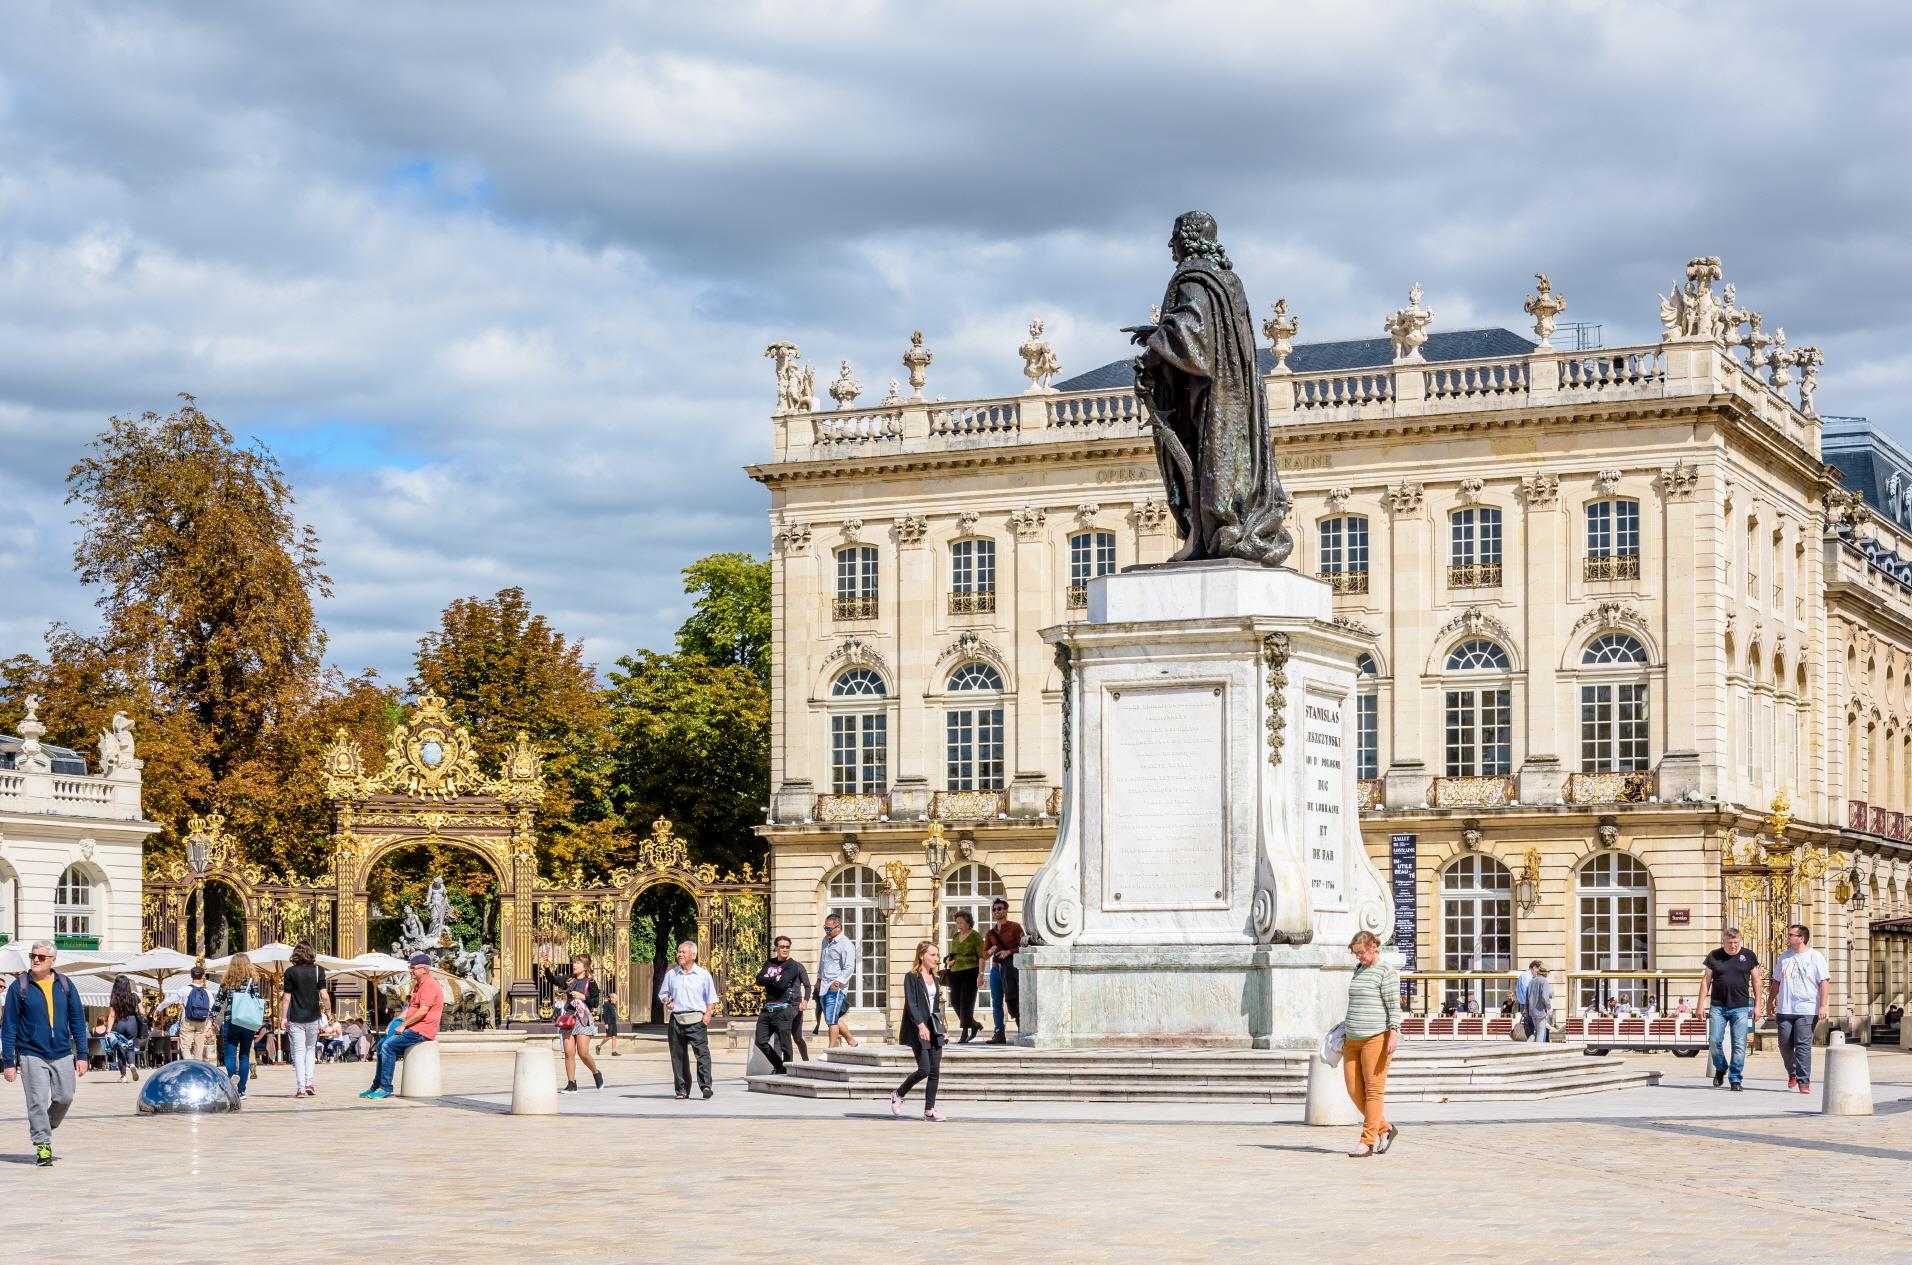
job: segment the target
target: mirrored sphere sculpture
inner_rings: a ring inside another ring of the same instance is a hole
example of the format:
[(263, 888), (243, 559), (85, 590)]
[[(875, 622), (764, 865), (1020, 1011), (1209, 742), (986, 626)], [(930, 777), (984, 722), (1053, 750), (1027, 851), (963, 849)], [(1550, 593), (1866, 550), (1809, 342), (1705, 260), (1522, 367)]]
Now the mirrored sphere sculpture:
[(142, 1083), (136, 1108), (140, 1114), (225, 1112), (240, 1110), (240, 1100), (230, 1079), (221, 1067), (194, 1060), (179, 1060), (155, 1069)]

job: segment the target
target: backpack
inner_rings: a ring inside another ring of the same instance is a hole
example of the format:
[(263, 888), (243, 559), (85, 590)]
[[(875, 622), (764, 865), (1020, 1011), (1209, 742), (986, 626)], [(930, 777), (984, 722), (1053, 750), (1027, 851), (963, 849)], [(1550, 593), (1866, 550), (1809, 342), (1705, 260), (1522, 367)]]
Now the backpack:
[(210, 994), (203, 985), (195, 985), (189, 990), (184, 1007), (184, 1018), (189, 1021), (202, 1022), (210, 1017), (212, 1006)]

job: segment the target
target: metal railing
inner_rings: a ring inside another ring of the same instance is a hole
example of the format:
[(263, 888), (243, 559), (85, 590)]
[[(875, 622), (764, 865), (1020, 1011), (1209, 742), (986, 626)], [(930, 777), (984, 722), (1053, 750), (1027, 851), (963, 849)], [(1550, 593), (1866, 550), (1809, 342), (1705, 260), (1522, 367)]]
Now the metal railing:
[(948, 596), (948, 608), (950, 614), (973, 614), (994, 612), (996, 608), (996, 595), (993, 589), (984, 591), (965, 591), (951, 592)]
[(1319, 573), (1319, 578), (1327, 582), (1334, 594), (1366, 594), (1369, 590), (1369, 571), (1365, 568), (1357, 570), (1346, 570)]
[(1087, 605), (1087, 586), (1083, 584), (1071, 584), (1066, 588), (1065, 604), (1067, 609), (1084, 609)]
[(1584, 560), (1584, 578), (1592, 581), (1638, 579), (1640, 572), (1640, 559), (1638, 554), (1622, 554), (1618, 555), (1589, 555)]
[(1514, 801), (1516, 787), (1513, 774), (1501, 775), (1436, 777), (1433, 782), (1431, 803), (1435, 807), (1496, 807), (1509, 805)]
[(1502, 586), (1503, 564), (1499, 562), (1452, 563), (1448, 568), (1448, 583), (1450, 588), (1477, 588), (1498, 587)]
[(1644, 803), (1654, 798), (1657, 788), (1657, 773), (1652, 770), (1579, 773), (1569, 774), (1565, 788), (1564, 801), (1573, 804), (1624, 803)]
[(833, 618), (838, 621), (874, 619), (878, 613), (878, 599), (875, 594), (859, 596), (839, 596), (834, 599), (833, 608)]

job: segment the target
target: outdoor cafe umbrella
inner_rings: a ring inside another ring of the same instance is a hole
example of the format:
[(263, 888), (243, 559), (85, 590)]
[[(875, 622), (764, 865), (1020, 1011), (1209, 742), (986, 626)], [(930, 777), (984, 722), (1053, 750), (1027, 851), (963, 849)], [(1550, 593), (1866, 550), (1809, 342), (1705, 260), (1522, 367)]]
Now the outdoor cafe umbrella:
[(169, 948), (160, 947), (148, 949), (125, 958), (119, 962), (83, 967), (68, 973), (76, 976), (91, 975), (128, 974), (164, 993), (168, 977), (189, 973), (198, 961), (195, 957)]

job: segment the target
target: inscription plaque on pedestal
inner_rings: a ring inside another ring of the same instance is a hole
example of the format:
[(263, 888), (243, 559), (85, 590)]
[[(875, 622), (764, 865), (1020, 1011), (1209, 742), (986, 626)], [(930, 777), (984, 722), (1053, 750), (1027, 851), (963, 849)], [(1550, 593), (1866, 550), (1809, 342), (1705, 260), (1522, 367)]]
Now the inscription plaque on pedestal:
[(1303, 821), (1312, 903), (1316, 909), (1346, 909), (1346, 894), (1343, 888), (1344, 853), (1347, 831), (1343, 810), (1346, 777), (1341, 700), (1310, 691), (1304, 695), (1302, 716), (1305, 811)]
[(1107, 696), (1105, 730), (1107, 809), (1104, 815), (1104, 907), (1113, 910), (1225, 908), (1229, 891), (1224, 697), (1219, 686), (1199, 684), (1169, 688), (1124, 688)]

